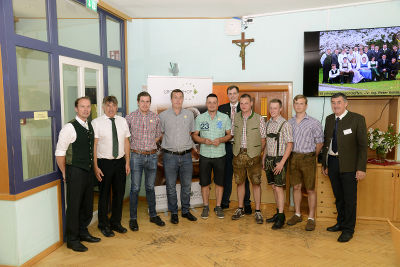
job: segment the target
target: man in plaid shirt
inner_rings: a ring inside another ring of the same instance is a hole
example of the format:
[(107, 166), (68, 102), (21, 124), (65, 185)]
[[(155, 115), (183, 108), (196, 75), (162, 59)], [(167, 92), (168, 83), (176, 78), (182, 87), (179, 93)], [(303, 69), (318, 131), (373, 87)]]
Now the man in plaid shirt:
[(145, 174), (145, 183), (146, 197), (149, 209), (150, 222), (154, 223), (159, 226), (164, 226), (165, 224), (157, 214), (155, 209), (156, 205), (154, 186), (156, 177), (157, 167), (157, 143), (162, 136), (159, 116), (150, 110), (151, 100), (151, 96), (146, 92), (142, 92), (137, 95), (138, 109), (125, 117), (127, 121), (131, 135), (130, 145), (131, 151), (130, 165), (131, 167), (131, 179), (130, 202), (130, 219), (129, 226), (132, 231), (139, 231), (137, 220), (137, 213), (138, 195), (140, 190), (143, 170)]

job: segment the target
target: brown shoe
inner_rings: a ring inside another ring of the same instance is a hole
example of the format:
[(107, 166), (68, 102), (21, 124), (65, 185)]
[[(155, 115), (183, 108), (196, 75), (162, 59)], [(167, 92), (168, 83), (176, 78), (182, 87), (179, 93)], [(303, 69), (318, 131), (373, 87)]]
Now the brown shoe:
[(309, 219), (308, 218), (307, 223), (305, 229), (307, 231), (313, 231), (315, 228), (315, 224), (316, 226), (315, 220)]
[(295, 214), (287, 221), (287, 224), (291, 226), (296, 224), (302, 221), (302, 217), (300, 215), (300, 217)]

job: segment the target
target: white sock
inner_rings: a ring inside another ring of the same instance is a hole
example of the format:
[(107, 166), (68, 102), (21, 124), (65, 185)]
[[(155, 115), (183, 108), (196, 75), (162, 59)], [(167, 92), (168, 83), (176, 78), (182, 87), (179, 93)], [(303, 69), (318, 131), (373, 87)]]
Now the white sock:
[(308, 217), (309, 220), (313, 220), (314, 221), (316, 219)]
[(301, 217), (301, 214), (295, 213), (296, 216)]

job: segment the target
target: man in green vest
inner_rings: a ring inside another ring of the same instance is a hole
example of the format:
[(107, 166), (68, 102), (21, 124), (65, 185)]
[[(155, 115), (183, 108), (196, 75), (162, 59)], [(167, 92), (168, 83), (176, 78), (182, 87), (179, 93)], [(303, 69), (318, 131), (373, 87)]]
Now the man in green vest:
[(66, 203), (67, 207), (66, 216), (66, 233), (67, 247), (78, 252), (83, 252), (89, 249), (81, 243), (81, 241), (92, 242), (99, 242), (100, 238), (94, 237), (89, 233), (87, 228), (92, 220), (93, 208), (93, 156), (94, 132), (91, 124), (88, 120), (91, 109), (91, 100), (87, 97), (80, 97), (75, 102), (75, 109), (77, 116), (70, 122), (65, 125), (60, 132), (55, 153), (57, 164), (67, 185), (67, 192)]
[(266, 222), (273, 223), (272, 229), (274, 230), (282, 228), (285, 222), (284, 205), (284, 195), (283, 186), (285, 186), (286, 178), (286, 163), (291, 153), (293, 145), (293, 138), (291, 125), (281, 116), (282, 106), (281, 100), (277, 99), (272, 99), (269, 104), (269, 110), (271, 117), (266, 126), (267, 142), (262, 162), (264, 168), (266, 173), (268, 184), (272, 186), (277, 207), (277, 213), (272, 217), (267, 219)]
[(243, 208), (244, 204), (245, 186), (244, 182), (247, 177), (249, 178), (252, 184), (255, 206), (255, 219), (258, 224), (263, 224), (263, 218), (260, 210), (261, 194), (261, 154), (264, 149), (266, 134), (266, 130), (264, 118), (252, 110), (253, 102), (249, 94), (243, 94), (240, 98), (240, 107), (241, 111), (235, 115), (232, 130), (232, 135), (234, 135), (233, 154), (233, 169), (235, 181), (237, 185), (238, 203), (239, 204), (238, 208), (232, 216), (232, 220), (237, 220), (245, 215)]

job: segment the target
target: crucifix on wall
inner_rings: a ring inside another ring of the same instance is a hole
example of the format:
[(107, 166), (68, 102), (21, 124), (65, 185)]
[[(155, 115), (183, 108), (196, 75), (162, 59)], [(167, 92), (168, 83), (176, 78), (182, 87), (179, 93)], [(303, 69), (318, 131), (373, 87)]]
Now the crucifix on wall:
[(232, 40), (232, 43), (235, 44), (241, 48), (240, 52), (239, 57), (241, 57), (242, 63), (242, 70), (245, 70), (245, 48), (253, 42), (254, 42), (254, 39), (245, 39), (245, 34), (243, 31), (241, 34), (241, 39), (237, 40)]

